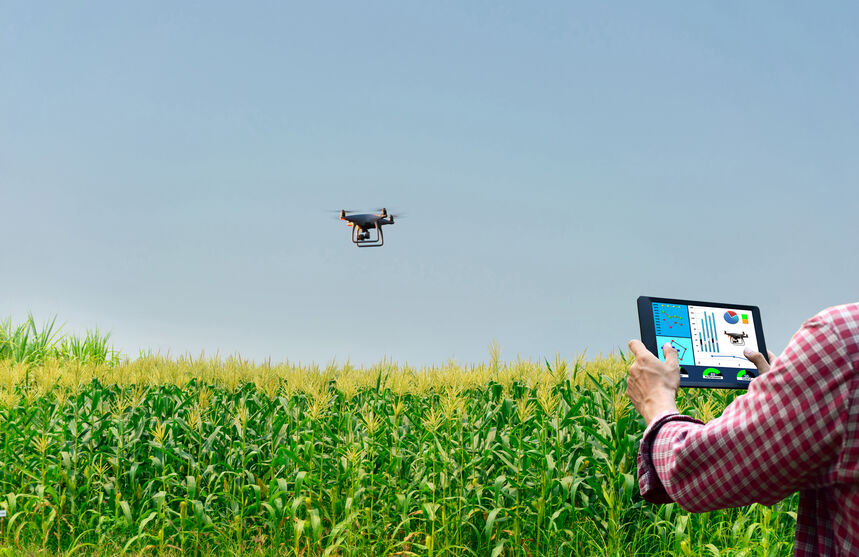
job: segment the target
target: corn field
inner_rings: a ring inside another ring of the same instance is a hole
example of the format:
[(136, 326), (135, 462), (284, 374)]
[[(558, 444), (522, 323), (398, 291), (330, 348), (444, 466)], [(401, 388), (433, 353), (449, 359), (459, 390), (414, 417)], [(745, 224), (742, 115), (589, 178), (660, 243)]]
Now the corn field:
[[(637, 489), (636, 451), (645, 425), (625, 397), (626, 355), (570, 360), (502, 362), (497, 345), (492, 345), (487, 363), (414, 369), (386, 361), (369, 368), (336, 365), (257, 364), (237, 358), (218, 359), (143, 355), (133, 360), (119, 358), (97, 332), (74, 342), (92, 349), (63, 349), (71, 340), (52, 338), (25, 358), (9, 321), (0, 332), (0, 505), (0, 551), (24, 554), (140, 555), (431, 556), (687, 555), (764, 556), (788, 555), (792, 551), (796, 497), (772, 507), (753, 506), (694, 515), (674, 505), (656, 506), (643, 502)], [(678, 402), (682, 410), (706, 420), (715, 416), (738, 393), (683, 389)]]

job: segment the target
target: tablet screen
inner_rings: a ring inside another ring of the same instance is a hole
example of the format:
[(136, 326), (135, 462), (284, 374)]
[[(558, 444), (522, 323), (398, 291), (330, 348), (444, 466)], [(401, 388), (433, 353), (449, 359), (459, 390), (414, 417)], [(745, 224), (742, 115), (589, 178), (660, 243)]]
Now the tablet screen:
[(670, 343), (678, 352), (680, 366), (696, 366), (747, 369), (751, 362), (742, 354), (745, 349), (759, 351), (754, 322), (750, 311), (736, 308), (726, 307), (691, 305), (660, 302), (652, 302), (653, 321), (656, 338), (657, 354), (661, 361), (665, 359), (661, 348), (665, 343)]

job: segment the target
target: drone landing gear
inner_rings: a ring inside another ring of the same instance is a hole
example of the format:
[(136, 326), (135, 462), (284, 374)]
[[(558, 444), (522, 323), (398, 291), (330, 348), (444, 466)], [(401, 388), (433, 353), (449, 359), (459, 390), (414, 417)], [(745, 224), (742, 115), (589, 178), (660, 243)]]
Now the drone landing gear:
[(353, 227), (352, 234), (352, 241), (359, 247), (380, 247), (384, 244), (384, 240), (381, 225), (380, 227), (377, 223), (375, 227), (376, 233), (375, 238), (371, 238), (369, 231), (360, 229), (358, 226)]

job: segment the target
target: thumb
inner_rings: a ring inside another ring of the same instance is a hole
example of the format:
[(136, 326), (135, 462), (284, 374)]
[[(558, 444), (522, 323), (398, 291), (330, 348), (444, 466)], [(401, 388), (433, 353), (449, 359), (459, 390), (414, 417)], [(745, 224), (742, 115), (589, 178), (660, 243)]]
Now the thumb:
[(678, 356), (678, 351), (673, 348), (670, 342), (663, 345), (663, 353), (666, 363), (673, 367), (677, 367), (679, 365)]
[(770, 364), (769, 364), (761, 353), (750, 349), (744, 349), (744, 356), (748, 359), (755, 365), (758, 370), (760, 374), (767, 372), (770, 368)]

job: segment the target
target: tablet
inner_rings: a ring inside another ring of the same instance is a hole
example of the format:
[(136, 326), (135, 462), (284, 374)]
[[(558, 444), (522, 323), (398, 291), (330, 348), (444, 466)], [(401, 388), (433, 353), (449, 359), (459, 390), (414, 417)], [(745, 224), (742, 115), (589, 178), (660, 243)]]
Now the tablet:
[(743, 354), (745, 348), (760, 352), (766, 356), (767, 352), (763, 335), (759, 308), (754, 306), (641, 296), (637, 301), (642, 343), (653, 353), (664, 361), (662, 346), (668, 342), (677, 350), (681, 372), (681, 387), (731, 388), (745, 389), (757, 374), (757, 369)]

